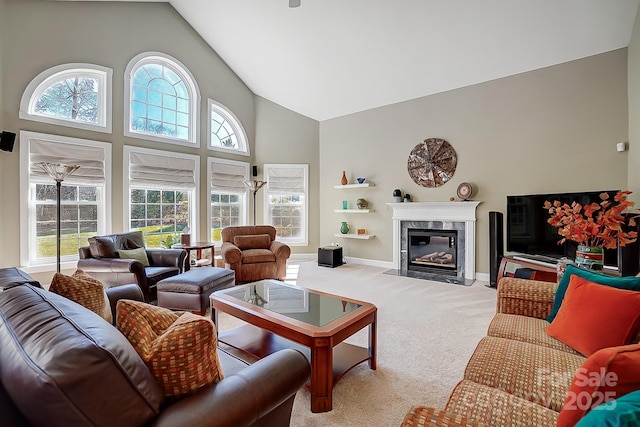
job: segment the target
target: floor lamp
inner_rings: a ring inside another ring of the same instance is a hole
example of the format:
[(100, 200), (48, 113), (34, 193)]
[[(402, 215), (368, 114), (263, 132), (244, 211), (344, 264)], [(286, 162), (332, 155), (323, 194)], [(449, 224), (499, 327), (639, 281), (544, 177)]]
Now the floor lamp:
[(61, 184), (67, 177), (75, 172), (80, 166), (76, 165), (57, 164), (44, 162), (39, 162), (38, 164), (50, 177), (56, 181), (57, 199), (57, 221), (56, 223), (57, 227), (56, 232), (57, 242), (56, 265), (58, 274), (60, 272), (60, 267), (61, 235)]
[(251, 181), (244, 181), (245, 186), (250, 189), (253, 193), (253, 225), (256, 225), (256, 195), (259, 190), (267, 183), (266, 181), (256, 180)]

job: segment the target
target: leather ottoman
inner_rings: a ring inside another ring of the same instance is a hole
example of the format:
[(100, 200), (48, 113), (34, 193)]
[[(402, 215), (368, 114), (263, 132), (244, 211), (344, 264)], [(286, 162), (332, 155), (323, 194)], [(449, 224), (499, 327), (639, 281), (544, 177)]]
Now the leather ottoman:
[(212, 267), (202, 267), (190, 270), (178, 275), (167, 278), (158, 282), (157, 287), (157, 302), (158, 306), (176, 310), (190, 311), (203, 316), (209, 306), (209, 296), (215, 291), (233, 287), (235, 284), (235, 272), (231, 269)]

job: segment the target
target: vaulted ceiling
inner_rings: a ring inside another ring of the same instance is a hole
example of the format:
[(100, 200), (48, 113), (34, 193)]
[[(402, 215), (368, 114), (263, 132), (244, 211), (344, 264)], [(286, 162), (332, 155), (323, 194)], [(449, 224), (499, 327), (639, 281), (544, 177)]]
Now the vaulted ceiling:
[(301, 7), (290, 8), (287, 0), (170, 0), (169, 2), (237, 74), (254, 93), (294, 111), (320, 121), (553, 65), (628, 46), (636, 14), (640, 0), (301, 0)]

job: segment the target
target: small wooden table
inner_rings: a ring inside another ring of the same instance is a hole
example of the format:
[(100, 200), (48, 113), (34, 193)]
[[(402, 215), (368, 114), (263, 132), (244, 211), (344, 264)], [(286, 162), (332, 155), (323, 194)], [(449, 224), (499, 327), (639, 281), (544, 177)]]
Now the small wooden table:
[(190, 270), (191, 266), (190, 259), (190, 255), (191, 251), (196, 250), (196, 256), (197, 260), (202, 260), (202, 251), (207, 249), (211, 249), (210, 258), (206, 264), (202, 265), (195, 265), (200, 266), (208, 265), (215, 266), (214, 258), (215, 256), (215, 242), (196, 242), (188, 245), (180, 244), (176, 244), (172, 245), (172, 248), (179, 249), (185, 249), (187, 252), (187, 262), (185, 266), (185, 271)]
[[(213, 320), (217, 325), (217, 310), (221, 311), (243, 320), (249, 324), (234, 329), (218, 332), (219, 341), (260, 359), (283, 348), (294, 348), (304, 352), (311, 365), (311, 377), (305, 388), (311, 392), (311, 412), (324, 412), (332, 410), (332, 388), (344, 374), (360, 363), (367, 361), (370, 369), (376, 370), (376, 332), (377, 308), (373, 304), (299, 287), (274, 280), (263, 280), (215, 292), (210, 296)], [(368, 348), (356, 346), (342, 341), (368, 326)]]

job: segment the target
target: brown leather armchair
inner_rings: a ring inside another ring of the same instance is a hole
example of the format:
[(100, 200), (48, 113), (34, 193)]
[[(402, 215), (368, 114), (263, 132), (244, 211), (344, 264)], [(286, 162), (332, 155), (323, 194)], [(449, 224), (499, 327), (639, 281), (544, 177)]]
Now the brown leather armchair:
[(123, 233), (101, 236), (96, 236), (89, 238), (89, 246), (79, 248), (78, 268), (110, 287), (134, 283), (140, 287), (144, 295), (144, 299), (147, 303), (156, 299), (156, 285), (162, 279), (180, 274), (183, 270), (187, 252), (182, 249), (145, 249), (149, 264), (146, 268), (140, 260), (119, 258), (118, 251), (122, 249), (133, 249), (145, 247), (143, 236), (139, 230), (134, 232)]
[(259, 225), (257, 226), (234, 226), (224, 228), (221, 233), (222, 239), (221, 253), (226, 267), (235, 271), (236, 283), (268, 279), (276, 279), (283, 280), (286, 275), (286, 262), (291, 252), (289, 246), (281, 242), (276, 241), (276, 228), (269, 225)]

